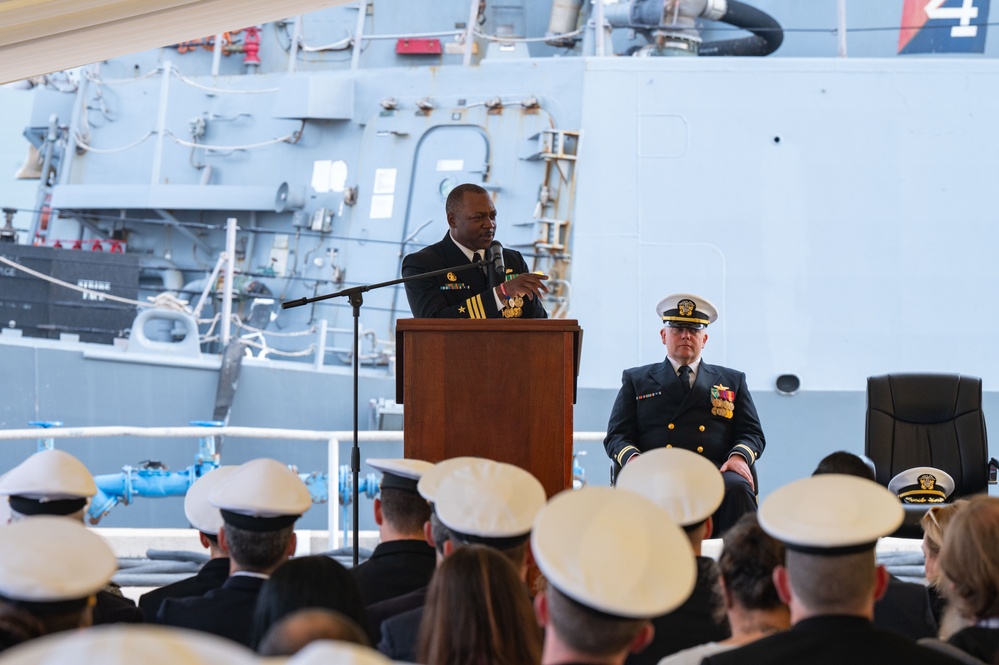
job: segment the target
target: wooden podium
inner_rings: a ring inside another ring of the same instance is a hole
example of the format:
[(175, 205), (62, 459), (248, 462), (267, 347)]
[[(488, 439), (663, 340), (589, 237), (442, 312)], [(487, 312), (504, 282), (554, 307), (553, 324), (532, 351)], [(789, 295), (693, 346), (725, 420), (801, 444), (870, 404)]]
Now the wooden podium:
[(404, 456), (434, 462), (458, 456), (477, 456), (514, 464), (531, 472), (541, 481), (549, 497), (571, 486), (573, 411), (582, 332), (576, 320), (488, 319), (484, 320), (426, 319), (399, 319), (396, 330), (397, 374), (397, 402), (404, 405)]

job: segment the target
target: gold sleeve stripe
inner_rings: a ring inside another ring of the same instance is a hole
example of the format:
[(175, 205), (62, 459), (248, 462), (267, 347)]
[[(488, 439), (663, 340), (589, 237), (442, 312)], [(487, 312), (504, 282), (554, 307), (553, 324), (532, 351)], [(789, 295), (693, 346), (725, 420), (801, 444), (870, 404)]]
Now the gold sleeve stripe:
[(744, 444), (739, 444), (735, 445), (734, 449), (742, 448), (749, 453), (747, 459), (751, 464), (754, 463), (758, 456), (756, 454), (751, 448)]
[(469, 311), (469, 318), (476, 319), (482, 319), (486, 318), (485, 312), (480, 295), (477, 295), (470, 298), (466, 301)]
[(623, 459), (628, 452), (630, 458), (630, 451), (641, 452), (637, 447), (632, 445), (628, 445), (619, 452), (616, 457), (616, 461), (620, 466), (624, 465)]

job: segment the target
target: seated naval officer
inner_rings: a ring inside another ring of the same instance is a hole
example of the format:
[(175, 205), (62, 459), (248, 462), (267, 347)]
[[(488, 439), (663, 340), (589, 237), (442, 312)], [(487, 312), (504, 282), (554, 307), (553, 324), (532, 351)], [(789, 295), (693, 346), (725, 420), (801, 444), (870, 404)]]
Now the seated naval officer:
[[(468, 269), (404, 283), (414, 318), (547, 318), (540, 299), (548, 290), (544, 283), (548, 276), (531, 273), (522, 255), (517, 251), (503, 248), (502, 257), (506, 272), (505, 281), (490, 289), (489, 272), (493, 267)], [(446, 213), (449, 230), (442, 240), (404, 257), (401, 274), (406, 277), (483, 260), (496, 232), (496, 210), (487, 190), (473, 184), (463, 184), (454, 188), (447, 197)]]
[[(117, 568), (117, 559), (103, 539), (87, 529), (79, 521), (59, 516), (42, 515), (4, 527), (0, 536), (0, 605), (6, 610), (28, 615), (34, 628), (34, 637), (90, 626), (96, 596), (110, 580)], [(5, 618), (0, 624), (3, 640), (11, 646), (5, 625), (11, 618)]]
[(258, 647), (259, 655), (269, 657), (290, 656), (298, 652), (309, 644), (318, 640), (331, 640), (347, 642), (370, 648), (370, 641), (366, 632), (353, 620), (338, 611), (323, 608), (308, 608), (295, 611), (279, 620), (265, 634)]
[(722, 471), (725, 488), (724, 500), (714, 516), (715, 537), (720, 537), (743, 513), (757, 510), (753, 465), (763, 452), (766, 440), (743, 372), (702, 362), (701, 353), (708, 339), (707, 327), (717, 319), (717, 310), (710, 302), (697, 296), (682, 293), (667, 296), (656, 307), (663, 324), (660, 334), (668, 354), (663, 362), (624, 370), (622, 385), (612, 409), (604, 442), (607, 453), (618, 465), (624, 466), (643, 452), (657, 448), (684, 448), (703, 455)]
[(382, 472), (379, 496), (374, 499), (374, 517), (379, 530), (380, 541), (367, 561), (350, 570), (360, 589), (362, 601), (366, 606), (425, 587), (429, 584), (436, 565), (435, 549), (428, 544), (424, 534), (424, 525), (430, 517), (430, 506), (417, 492), (417, 483), (424, 472), (433, 467), (432, 463), (420, 460), (402, 459), (368, 459), (367, 464)]
[[(661, 448), (647, 452), (622, 469), (616, 485), (617, 489), (634, 492), (647, 498), (667, 512), (672, 521), (666, 526), (671, 529), (674, 523), (682, 528), (690, 542), (697, 564), (696, 584), (690, 597), (679, 607), (667, 614), (653, 618), (655, 636), (648, 648), (628, 656), (628, 665), (655, 665), (660, 659), (683, 649), (710, 642), (717, 642), (729, 638), (732, 632), (722, 613), (723, 601), (719, 584), (719, 571), (714, 559), (702, 556), (702, 540), (712, 537), (713, 515), (722, 501), (724, 490), (721, 474), (712, 463), (697, 453), (677, 448), (669, 449)], [(668, 565), (668, 553), (664, 553), (661, 565)]]
[[(97, 487), (90, 472), (78, 459), (62, 450), (50, 449), (37, 452), (0, 478), (0, 496), (7, 496), (10, 504), (10, 519), (12, 523), (42, 515), (53, 515), (66, 517), (83, 523), (88, 502), (97, 492)], [(98, 625), (116, 623), (141, 623), (143, 619), (142, 613), (133, 601), (123, 596), (119, 586), (110, 580), (96, 596), (96, 605), (93, 612), (93, 624)]]
[[(542, 484), (530, 473), (513, 465), (482, 459), (460, 464), (440, 480), (433, 499), (435, 514), (449, 534), (441, 548), (444, 558), (464, 544), (481, 544), (499, 550), (509, 558), (526, 584), (530, 551), (528, 542), (533, 521), (545, 503), (546, 497)], [(382, 624), (378, 650), (394, 660), (415, 662), (418, 634), (425, 607), (421, 606), (385, 620)]]
[(792, 663), (880, 665), (884, 663), (928, 664), (957, 662), (897, 634), (877, 628), (872, 623), (875, 602), (887, 585), (887, 571), (875, 561), (875, 544), (880, 537), (893, 533), (903, 521), (903, 509), (897, 498), (885, 488), (862, 478), (838, 474), (823, 474), (795, 481), (772, 492), (763, 502), (758, 513), (760, 524), (767, 533), (786, 544), (786, 564), (775, 569), (774, 580), (779, 596), (790, 606), (792, 629), (769, 636), (742, 647), (705, 658), (705, 665)]
[(185, 495), (184, 504), (185, 514), (191, 526), (198, 531), (201, 545), (209, 550), (210, 558), (196, 575), (148, 592), (139, 598), (139, 605), (147, 622), (154, 623), (161, 603), (167, 598), (176, 598), (199, 596), (222, 585), (229, 576), (230, 561), (219, 545), (218, 533), (223, 523), (219, 509), (209, 503), (209, 497), (214, 488), (239, 467), (233, 466), (222, 466), (208, 472), (192, 484)]
[(565, 491), (553, 497), (537, 516), (531, 540), (535, 560), (548, 585), (534, 600), (536, 614), (545, 631), (542, 665), (585, 663), (592, 665), (620, 665), (628, 654), (643, 650), (653, 638), (655, 630), (650, 620), (673, 610), (686, 600), (695, 584), (696, 567), (687, 538), (662, 508), (634, 492), (591, 486), (575, 491)]
[[(873, 622), (876, 627), (895, 632), (914, 640), (937, 635), (937, 621), (932, 612), (931, 600), (927, 587), (922, 584), (905, 582), (888, 572), (888, 584), (884, 594), (875, 604)], [(828, 455), (820, 461), (813, 475), (837, 473), (855, 476), (875, 482), (876, 473), (869, 459), (862, 458), (846, 451), (838, 451)]]
[(295, 552), (297, 542), (293, 525), (311, 505), (309, 491), (298, 475), (277, 460), (260, 458), (242, 464), (210, 493), (209, 502), (220, 510), (224, 522), (218, 533), (220, 547), (230, 556), (230, 576), (223, 585), (201, 596), (184, 598), (168, 598), (162, 602), (157, 618), (157, 623), (194, 629), (219, 635), (250, 646), (253, 636), (253, 616), (256, 600), (263, 583), (278, 566)]
[[(417, 484), (417, 491), (426, 502), (430, 511), (429, 519), (424, 525), (424, 537), (435, 553), (435, 569), (444, 557), (444, 544), (451, 538), (448, 529), (442, 525), (434, 510), (434, 503), (441, 480), (459, 467), (483, 459), (476, 457), (462, 456), (442, 460), (423, 473)], [(411, 592), (367, 606), (369, 625), (369, 631), (374, 643), (380, 642), (381, 626), (385, 620), (424, 605), (428, 590), (426, 585)]]

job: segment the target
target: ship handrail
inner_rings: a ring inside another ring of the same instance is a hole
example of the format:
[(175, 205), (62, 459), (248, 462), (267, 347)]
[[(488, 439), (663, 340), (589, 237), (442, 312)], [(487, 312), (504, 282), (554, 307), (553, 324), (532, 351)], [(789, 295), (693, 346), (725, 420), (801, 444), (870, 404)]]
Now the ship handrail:
[[(206, 435), (206, 428), (201, 426), (145, 427), (116, 425), (108, 426), (53, 427), (43, 429), (31, 428), (0, 430), (0, 441), (77, 438), (121, 437), (123, 436), (197, 439)], [(353, 430), (337, 430), (333, 431), (237, 426), (226, 425), (211, 428), (210, 433), (214, 436), (223, 436), (263, 439), (279, 439), (327, 442), (327, 478), (336, 479), (339, 467), (339, 445), (341, 441), (353, 441)], [(329, 536), (328, 549), (335, 550), (343, 545), (337, 542), (340, 530), (338, 503), (330, 499), (327, 503), (327, 525)], [(357, 432), (358, 443), (379, 442), (404, 442), (404, 431), (366, 430)], [(602, 441), (607, 432), (585, 431), (573, 431), (573, 443)]]

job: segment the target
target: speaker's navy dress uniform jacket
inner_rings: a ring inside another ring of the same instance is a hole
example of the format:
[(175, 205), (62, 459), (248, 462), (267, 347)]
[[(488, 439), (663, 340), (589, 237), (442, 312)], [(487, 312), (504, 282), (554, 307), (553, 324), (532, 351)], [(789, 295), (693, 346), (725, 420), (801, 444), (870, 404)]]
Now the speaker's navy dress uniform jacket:
[(620, 390), (612, 410), (604, 443), (608, 455), (622, 466), (632, 454), (660, 447), (680, 447), (702, 454), (718, 466), (722, 465), (732, 453), (740, 454), (752, 466), (763, 453), (765, 441), (761, 425), (743, 373), (732, 369), (700, 362), (694, 383), (686, 393), (669, 360), (624, 371)]
[[(406, 282), (405, 286), (408, 299), (414, 318), (501, 318), (501, 310), (497, 308), (495, 297), (488, 285), (487, 276), (478, 268), (471, 268), (464, 271)], [(442, 240), (403, 258), (402, 273), (404, 277), (469, 263), (468, 259), (447, 232)], [(517, 251), (504, 248), (502, 252), (507, 271), (516, 274), (527, 273), (529, 269), (522, 255)], [(538, 298), (530, 299), (524, 297), (521, 318), (548, 318), (546, 313)]]

